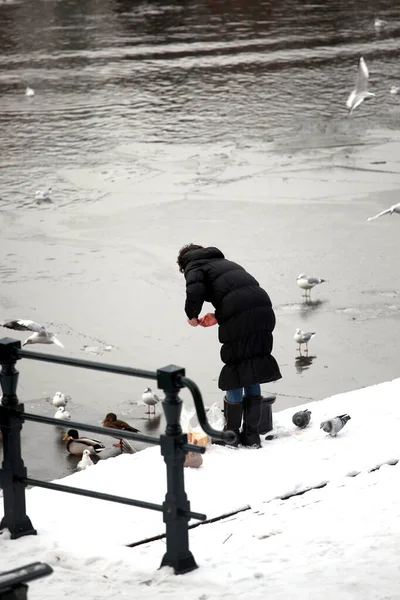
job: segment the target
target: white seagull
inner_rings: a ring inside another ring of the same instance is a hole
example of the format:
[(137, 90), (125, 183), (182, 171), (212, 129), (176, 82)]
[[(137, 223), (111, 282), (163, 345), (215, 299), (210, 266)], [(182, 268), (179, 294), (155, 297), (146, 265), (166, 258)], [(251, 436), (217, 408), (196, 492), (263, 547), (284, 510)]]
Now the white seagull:
[(52, 400), (52, 404), (56, 407), (65, 407), (68, 402), (68, 398), (62, 393), (58, 391), (57, 391), (54, 396)]
[(0, 325), (9, 329), (21, 331), (30, 331), (35, 332), (23, 342), (22, 346), (30, 344), (40, 343), (47, 344), (51, 344), (53, 343), (61, 347), (64, 347), (54, 334), (47, 331), (45, 327), (31, 320), (19, 319), (14, 320), (9, 320), (0, 322)]
[(392, 85), (390, 89), (390, 93), (394, 95), (399, 95), (400, 93), (400, 87), (399, 87)]
[(35, 94), (35, 93), (34, 89), (28, 86), (25, 90), (25, 95), (29, 97), (33, 97)]
[(306, 344), (306, 352), (308, 352), (308, 343), (316, 334), (316, 332), (305, 332), (298, 328), (297, 328), (294, 336), (294, 340), (299, 344), (298, 351), (301, 351), (301, 346), (302, 344)]
[(57, 410), (54, 416), (55, 419), (66, 420), (70, 420), (71, 418), (70, 414), (67, 412), (63, 406), (60, 406)]
[(145, 404), (149, 407), (153, 406), (153, 413), (149, 410), (144, 414), (155, 414), (155, 406), (160, 400), (158, 396), (152, 392), (151, 388), (146, 388), (143, 394), (142, 395), (142, 399)]
[(367, 221), (371, 221), (376, 219), (384, 215), (388, 214), (392, 215), (394, 213), (400, 214), (400, 203), (398, 203), (383, 211), (374, 216), (367, 218)]
[(38, 203), (45, 202), (51, 202), (51, 197), (50, 193), (52, 188), (50, 186), (48, 189), (44, 190), (37, 190), (35, 193), (35, 198)]
[(387, 25), (387, 21), (383, 20), (384, 19), (375, 18), (374, 23), (374, 27), (376, 30), (380, 30), (382, 28)]
[(349, 116), (353, 111), (357, 106), (358, 106), (365, 100), (376, 95), (367, 91), (368, 85), (368, 81), (369, 73), (365, 61), (362, 56), (359, 60), (358, 69), (356, 79), (355, 89), (352, 91), (347, 100), (346, 105), (349, 110)]
[(82, 459), (78, 462), (77, 467), (78, 470), (84, 470), (88, 467), (93, 466), (94, 464), (90, 457), (90, 451), (89, 449), (85, 449), (84, 451), (83, 449)]
[(305, 298), (310, 297), (311, 289), (317, 285), (327, 281), (321, 278), (313, 277), (309, 277), (303, 273), (298, 275), (296, 280), (297, 284), (300, 288), (305, 290)]

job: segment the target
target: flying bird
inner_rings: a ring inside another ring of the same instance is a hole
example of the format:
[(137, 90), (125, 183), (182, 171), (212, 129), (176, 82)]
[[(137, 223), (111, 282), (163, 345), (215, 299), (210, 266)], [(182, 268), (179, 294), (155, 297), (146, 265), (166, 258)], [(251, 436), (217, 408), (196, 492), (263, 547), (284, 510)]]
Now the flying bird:
[(335, 417), (326, 421), (324, 421), (320, 424), (320, 428), (324, 430), (324, 431), (332, 436), (336, 436), (339, 431), (341, 431), (346, 424), (351, 418), (348, 414), (344, 414)]
[(33, 97), (35, 94), (35, 93), (34, 89), (28, 86), (25, 90), (25, 95), (29, 97)]
[(306, 352), (308, 352), (308, 343), (316, 334), (316, 332), (305, 332), (298, 328), (297, 328), (294, 336), (294, 340), (299, 344), (298, 351), (301, 351), (301, 345), (304, 344), (306, 345)]
[(392, 215), (394, 213), (400, 214), (400, 203), (398, 203), (383, 211), (372, 217), (367, 218), (367, 221), (371, 221), (376, 219), (384, 215), (388, 214)]
[(83, 455), (83, 452), (87, 449), (92, 455), (100, 453), (101, 451), (105, 449), (105, 445), (98, 440), (91, 438), (84, 437), (80, 437), (78, 431), (75, 429), (69, 429), (62, 439), (67, 441), (66, 446), (67, 451), (71, 454), (76, 456)]
[(70, 414), (65, 410), (64, 406), (60, 406), (57, 410), (54, 416), (55, 419), (66, 420), (70, 420), (71, 418)]
[(397, 86), (392, 85), (390, 89), (390, 93), (394, 95), (399, 95), (400, 93), (400, 87), (395, 87)]
[(52, 402), (53, 405), (57, 407), (65, 407), (68, 402), (68, 397), (64, 394), (58, 391), (57, 391), (53, 397)]
[(47, 344), (55, 344), (63, 348), (63, 345), (53, 333), (48, 332), (44, 326), (31, 320), (19, 319), (14, 320), (9, 320), (0, 322), (0, 325), (6, 328), (21, 331), (30, 331), (34, 333), (23, 342), (22, 346), (30, 344), (40, 343)]
[(300, 428), (304, 428), (309, 424), (311, 417), (311, 411), (309, 410), (304, 410), (296, 412), (292, 417), (292, 420), (293, 424)]
[(160, 400), (158, 396), (152, 392), (151, 388), (146, 388), (143, 394), (142, 395), (142, 399), (145, 404), (149, 407), (153, 406), (153, 413), (149, 410), (144, 414), (154, 414), (155, 416), (155, 408), (156, 404), (160, 402)]
[(367, 66), (363, 57), (360, 57), (358, 65), (358, 69), (356, 79), (355, 88), (350, 94), (347, 100), (346, 105), (349, 110), (349, 115), (365, 100), (376, 95), (367, 91), (369, 74)]
[(77, 467), (78, 470), (84, 470), (89, 467), (94, 465), (93, 461), (91, 460), (90, 455), (91, 454), (89, 449), (83, 449), (82, 459), (78, 462)]
[(298, 275), (296, 280), (297, 284), (300, 288), (305, 290), (305, 294), (304, 294), (306, 298), (310, 298), (311, 289), (318, 285), (327, 281), (327, 280), (315, 277), (309, 277), (303, 273)]

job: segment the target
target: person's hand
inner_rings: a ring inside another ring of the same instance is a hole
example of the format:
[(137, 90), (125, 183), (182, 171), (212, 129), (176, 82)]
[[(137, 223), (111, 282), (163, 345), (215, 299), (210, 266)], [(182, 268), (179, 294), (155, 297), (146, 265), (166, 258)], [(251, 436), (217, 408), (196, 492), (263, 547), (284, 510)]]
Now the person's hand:
[(199, 320), (199, 324), (204, 327), (209, 327), (217, 324), (218, 323), (215, 317), (214, 313), (207, 313), (207, 314), (200, 318)]
[(188, 324), (192, 326), (193, 327), (195, 327), (199, 325), (199, 321), (198, 318), (193, 318), (191, 319), (187, 319)]

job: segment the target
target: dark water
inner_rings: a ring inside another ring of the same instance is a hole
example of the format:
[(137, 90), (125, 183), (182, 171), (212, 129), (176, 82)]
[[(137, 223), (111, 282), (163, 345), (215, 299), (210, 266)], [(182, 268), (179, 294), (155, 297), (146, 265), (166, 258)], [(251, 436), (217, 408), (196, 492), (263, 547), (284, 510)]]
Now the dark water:
[[(229, 258), (243, 263), (270, 292), (277, 315), (275, 354), (282, 367), (283, 380), (268, 390), (278, 394), (280, 408), (394, 378), (398, 373), (398, 282), (397, 269), (398, 235), (395, 217), (365, 225), (365, 218), (398, 201), (400, 97), (389, 94), (390, 85), (400, 85), (400, 6), (390, 1), (205, 1), (149, 2), (45, 0), (30, 1), (0, 1), (0, 225), (1, 229), (0, 304), (2, 318), (31, 318), (53, 326), (66, 346), (66, 354), (153, 369), (169, 363), (182, 364), (202, 388), (208, 406), (222, 396), (216, 386), (220, 363), (216, 332), (188, 330), (183, 313), (184, 286), (174, 264), (178, 247), (189, 241), (221, 246)], [(158, 426), (136, 404), (147, 382), (127, 379), (21, 361), (20, 396), (30, 410), (54, 414), (46, 399), (59, 389), (72, 396), (70, 408), (73, 419), (99, 423), (109, 409), (155, 434)], [(54, 478), (74, 468), (55, 429), (27, 423), (24, 437), (29, 473)], [(359, 55), (363, 55), (370, 70), (370, 88), (377, 96), (347, 117), (345, 101), (353, 86)], [(305, 305), (294, 282), (299, 271), (330, 280), (315, 292), (316, 304)], [(297, 326), (318, 331), (308, 359), (296, 357), (293, 335)], [(36, 205), (34, 191), (51, 187), (53, 204)], [(376, 16), (388, 22), (381, 30), (373, 28)], [(35, 89), (35, 97), (25, 97), (26, 85)]]

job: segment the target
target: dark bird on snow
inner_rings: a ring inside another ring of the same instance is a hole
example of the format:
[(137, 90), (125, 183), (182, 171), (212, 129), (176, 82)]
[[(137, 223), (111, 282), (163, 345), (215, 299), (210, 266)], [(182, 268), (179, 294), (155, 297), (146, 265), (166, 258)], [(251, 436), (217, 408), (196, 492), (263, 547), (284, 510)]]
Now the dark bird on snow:
[(300, 428), (304, 428), (309, 424), (311, 416), (311, 411), (309, 410), (304, 410), (296, 412), (292, 417), (292, 420), (293, 424)]

